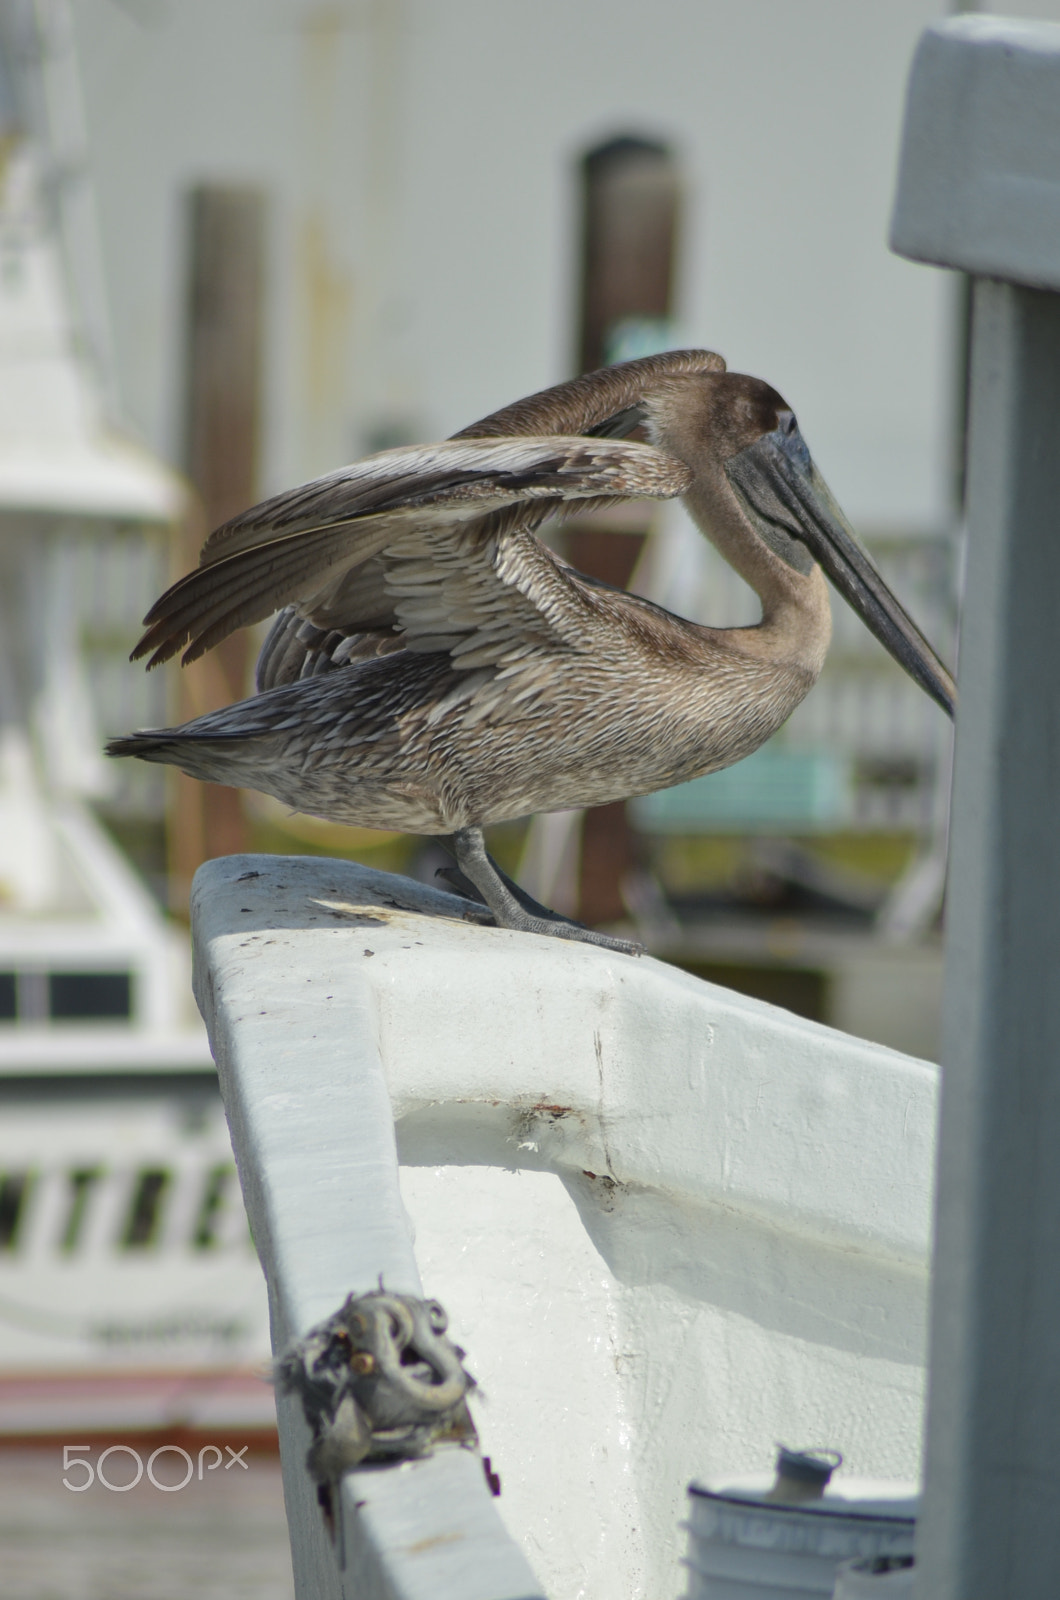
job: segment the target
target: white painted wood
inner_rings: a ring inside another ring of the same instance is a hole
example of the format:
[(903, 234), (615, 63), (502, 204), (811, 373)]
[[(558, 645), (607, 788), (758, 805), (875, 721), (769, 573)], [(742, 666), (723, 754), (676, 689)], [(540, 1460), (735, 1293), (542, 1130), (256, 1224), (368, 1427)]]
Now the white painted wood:
[(1060, 1401), (1060, 1085), (1060, 989), (1055, 972), (1060, 936), (1060, 836), (1055, 823), (1060, 778), (1060, 707), (1055, 690), (1060, 664), (1060, 548), (1056, 512), (1060, 499), (1060, 295), (1060, 218), (1060, 28), (963, 17), (927, 31), (913, 67), (893, 239), (901, 252), (975, 273), (969, 456), (967, 585), (963, 625), (948, 937), (926, 1490), (914, 1589), (919, 1600), (1053, 1600), (1060, 1591), (1060, 1520), (1056, 1515), (1057, 1414)]
[[(277, 1345), (378, 1280), (441, 1298), (484, 1394), (475, 1419), (505, 1488), (497, 1507), (551, 1596), (659, 1600), (679, 1592), (684, 1490), (690, 1477), (769, 1469), (777, 1438), (841, 1447), (856, 1474), (905, 1478), (917, 1474), (935, 1069), (716, 987), (657, 962), (467, 924), (454, 896), (353, 865), (316, 858), (232, 857), (201, 869), (193, 898), (197, 988), (219, 1063), (252, 1224), (272, 1285)], [(392, 1472), (356, 1473), (347, 1478), (346, 1583), (360, 1597), (380, 1593), (486, 1596), (537, 1594), (526, 1566), (513, 1567), (472, 1457), (451, 1452)], [(283, 1422), (299, 1594), (326, 1594), (327, 1548), (302, 1463), (306, 1440)], [(407, 1496), (421, 1533), (401, 1533)], [(404, 1205), (417, 1230), (414, 1260)]]
[[(255, 871), (256, 858), (226, 858), (198, 874), (193, 903), (198, 957), (196, 992), (212, 1038), (250, 1221), (269, 1282), (273, 1348), (277, 1352), (336, 1310), (351, 1290), (365, 1291), (380, 1282), (405, 1293), (422, 1293), (399, 1187), (392, 1115), (376, 1039), (376, 1021), (370, 992), (359, 976), (348, 937), (338, 936), (329, 906), (306, 913), (305, 883), (285, 885), (280, 874)], [(341, 1526), (333, 1552), (304, 1462), (310, 1436), (297, 1405), (288, 1397), (278, 1407), (285, 1489), (298, 1600), (415, 1600), (430, 1593), (432, 1600), (531, 1600), (540, 1592), (525, 1561), (502, 1529), (477, 1459), (452, 1449), (384, 1473), (367, 1469), (345, 1476)], [(323, 879), (334, 878), (334, 863), (323, 863)], [(293, 890), (294, 917), (281, 906)], [(220, 876), (227, 893), (210, 893)]]

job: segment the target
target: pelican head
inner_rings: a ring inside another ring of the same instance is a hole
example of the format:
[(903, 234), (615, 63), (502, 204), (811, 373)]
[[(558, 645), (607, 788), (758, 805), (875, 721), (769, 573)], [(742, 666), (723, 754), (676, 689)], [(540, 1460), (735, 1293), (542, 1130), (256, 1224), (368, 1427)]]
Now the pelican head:
[(766, 382), (744, 374), (707, 371), (665, 377), (636, 403), (606, 419), (591, 431), (602, 436), (622, 436), (644, 423), (653, 442), (683, 460), (693, 471), (694, 481), (685, 499), (703, 530), (766, 600), (768, 567), (786, 590), (797, 589), (818, 564), (853, 610), (905, 671), (952, 717), (957, 693), (951, 675), (879, 573), (816, 467), (790, 405)]

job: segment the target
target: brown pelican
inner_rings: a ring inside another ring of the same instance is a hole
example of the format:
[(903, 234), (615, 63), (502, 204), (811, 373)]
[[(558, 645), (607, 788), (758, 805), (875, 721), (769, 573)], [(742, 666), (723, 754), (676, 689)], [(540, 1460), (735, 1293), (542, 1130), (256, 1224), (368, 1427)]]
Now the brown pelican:
[[(951, 715), (956, 697), (952, 678), (873, 566), (815, 468), (790, 407), (765, 381), (729, 372), (716, 354), (686, 350), (603, 369), (516, 402), (441, 443), (386, 451), (266, 501), (222, 526), (206, 541), (198, 568), (170, 588), (152, 608), (134, 658), (194, 660), (233, 631), (281, 610), (258, 659), (256, 696), (179, 726), (114, 739), (107, 752), (173, 764), (197, 778), (263, 790), (298, 810), (344, 823), (442, 836), (499, 926), (575, 938), (627, 951), (637, 947), (579, 927), (540, 907), (500, 873), (485, 851), (483, 825), (542, 811), (591, 806), (656, 790), (733, 764), (773, 735), (811, 688), (824, 662), (831, 626), (825, 574), (907, 672)], [(535, 536), (546, 517), (624, 498), (681, 496), (701, 530), (760, 597), (760, 623), (728, 629), (700, 626), (578, 573)], [(624, 438), (642, 423), (651, 443)]]

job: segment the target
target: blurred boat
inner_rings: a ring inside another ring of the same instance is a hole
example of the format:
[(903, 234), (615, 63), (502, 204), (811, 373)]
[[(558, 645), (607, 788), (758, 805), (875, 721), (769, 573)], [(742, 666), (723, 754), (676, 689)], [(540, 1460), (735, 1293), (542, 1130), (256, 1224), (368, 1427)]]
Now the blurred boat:
[[(107, 674), (107, 659), (124, 662), (122, 634), (140, 614), (139, 590), (155, 586), (184, 507), (184, 487), (170, 471), (106, 423), (98, 383), (68, 305), (41, 151), (9, 124), (0, 151), (0, 1440), (190, 1429), (242, 1439), (274, 1429), (272, 1393), (257, 1371), (268, 1352), (266, 1296), (243, 1210), (206, 1036), (190, 1005), (187, 939), (165, 916), (93, 810), (94, 801), (121, 807), (102, 759), (97, 708), (108, 687), (136, 674)], [(142, 708), (117, 705), (108, 710), (119, 724)]]

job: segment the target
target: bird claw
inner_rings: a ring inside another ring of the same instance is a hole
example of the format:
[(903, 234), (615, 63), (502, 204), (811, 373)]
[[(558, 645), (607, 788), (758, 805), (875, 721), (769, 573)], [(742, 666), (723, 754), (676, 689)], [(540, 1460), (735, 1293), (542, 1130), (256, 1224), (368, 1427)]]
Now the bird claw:
[(637, 956), (645, 954), (645, 947), (638, 943), (598, 932), (552, 912), (540, 916), (522, 908), (500, 921), (486, 905), (477, 889), (456, 865), (437, 868), (434, 876), (440, 878), (466, 903), (463, 913), (464, 919), (482, 925), (587, 943), (622, 954)]
[(588, 944), (617, 953), (632, 956), (640, 956), (646, 954), (645, 947), (637, 942), (606, 934), (553, 914), (547, 918), (534, 916), (522, 911), (497, 919), (497, 925), (513, 931), (524, 932)]

